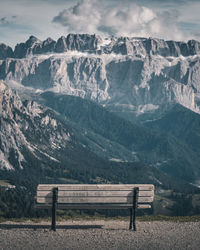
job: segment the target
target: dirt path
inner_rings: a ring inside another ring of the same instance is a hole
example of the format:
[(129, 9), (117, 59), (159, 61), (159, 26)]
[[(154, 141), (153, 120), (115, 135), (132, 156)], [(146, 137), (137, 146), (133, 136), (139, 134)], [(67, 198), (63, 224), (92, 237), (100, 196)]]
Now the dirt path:
[(137, 222), (137, 230), (136, 232), (128, 230), (128, 221), (111, 220), (107, 221), (100, 220), (94, 221), (77, 221), (67, 220), (69, 221), (57, 222), (57, 231), (55, 232), (49, 230), (50, 227), (48, 222), (34, 223), (29, 221), (22, 223), (5, 222), (0, 224), (0, 249), (21, 249), (25, 250), (38, 249), (87, 249), (139, 249), (155, 249), (153, 250), (162, 249), (200, 249), (200, 222), (189, 222), (185, 223), (171, 222)]

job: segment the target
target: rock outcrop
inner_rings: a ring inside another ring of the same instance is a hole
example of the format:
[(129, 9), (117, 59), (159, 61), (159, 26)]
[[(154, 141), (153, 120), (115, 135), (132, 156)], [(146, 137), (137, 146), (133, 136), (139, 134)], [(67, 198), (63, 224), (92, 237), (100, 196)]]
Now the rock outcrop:
[(70, 131), (58, 120), (55, 117), (51, 111), (32, 101), (28, 101), (22, 102), (19, 96), (15, 93), (2, 81), (0, 81), (0, 158), (0, 169), (5, 169), (10, 170), (23, 168), (31, 165), (30, 159), (34, 160), (44, 161), (47, 159), (53, 162), (60, 162), (55, 157), (60, 149), (70, 145), (71, 138)]
[(23, 58), (29, 55), (41, 54), (48, 53), (62, 53), (68, 51), (72, 51), (85, 52), (97, 54), (109, 54), (114, 53), (123, 55), (140, 56), (146, 56), (159, 55), (165, 57), (170, 57), (189, 56), (196, 55), (200, 53), (200, 42), (193, 40), (189, 40), (188, 42), (166, 41), (161, 39), (151, 38), (111, 37), (113, 38), (102, 39), (99, 35), (77, 34), (70, 34), (65, 37), (63, 36), (56, 41), (50, 38), (43, 41), (41, 41), (37, 38), (31, 35), (28, 40), (24, 43), (17, 44), (13, 52), (11, 48), (3, 44), (0, 44), (0, 59), (4, 59), (9, 57), (18, 58)]
[[(103, 39), (97, 35), (77, 34), (70, 34), (66, 37), (62, 36), (57, 42), (49, 38), (42, 42), (32, 35), (25, 43), (21, 43), (16, 46), (13, 53), (8, 47), (4, 46), (0, 56), (5, 59), (0, 60), (0, 78), (7, 82), (14, 81), (23, 86), (39, 89), (44, 91), (49, 90), (82, 97), (95, 101), (106, 106), (113, 111), (124, 112), (122, 111), (140, 113), (157, 109), (163, 105), (167, 105), (173, 103), (178, 103), (196, 112), (200, 113), (200, 87), (199, 83), (200, 75), (200, 42), (192, 40), (187, 42), (165, 41), (161, 39), (147, 38), (136, 38), (124, 37)], [(7, 54), (12, 55), (8, 57)]]
[(2, 43), (0, 43), (0, 60), (2, 60), (8, 58), (13, 58), (14, 56), (14, 54), (12, 48)]

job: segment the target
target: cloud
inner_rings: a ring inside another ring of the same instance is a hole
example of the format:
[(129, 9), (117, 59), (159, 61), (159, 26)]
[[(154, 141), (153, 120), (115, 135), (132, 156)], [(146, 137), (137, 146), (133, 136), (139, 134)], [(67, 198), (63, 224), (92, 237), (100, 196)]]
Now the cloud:
[(17, 17), (17, 16), (6, 17), (4, 16), (5, 17), (0, 17), (0, 25), (2, 26), (6, 26), (14, 23)]
[(59, 23), (64, 26), (68, 28), (69, 30), (79, 32), (84, 32), (95, 33), (99, 24), (101, 20), (102, 15), (100, 11), (99, 13), (99, 8), (97, 0), (93, 0), (93, 1), (89, 0), (85, 0), (83, 1), (78, 3), (74, 6), (68, 9), (66, 9), (60, 12), (59, 15), (53, 18), (53, 22)]
[(171, 13), (167, 11), (161, 12), (156, 12), (151, 9), (146, 7), (134, 4), (130, 4), (127, 6), (123, 6), (117, 5), (114, 9), (110, 10), (103, 16), (101, 30), (110, 30), (112, 35), (134, 36), (154, 37), (158, 37), (166, 39), (181, 39), (182, 37), (181, 31), (179, 29), (177, 23), (177, 13)]
[(66, 28), (66, 32), (85, 33), (93, 33), (118, 36), (134, 36), (155, 37), (169, 39), (180, 40), (184, 38), (178, 23), (178, 12), (174, 11), (155, 11), (151, 8), (138, 5), (138, 4), (127, 1), (123, 2), (116, 2), (114, 6), (112, 5), (106, 7), (102, 4), (102, 1), (92, 0), (82, 0), (70, 8), (62, 10), (57, 16), (53, 18), (53, 23), (58, 23)]

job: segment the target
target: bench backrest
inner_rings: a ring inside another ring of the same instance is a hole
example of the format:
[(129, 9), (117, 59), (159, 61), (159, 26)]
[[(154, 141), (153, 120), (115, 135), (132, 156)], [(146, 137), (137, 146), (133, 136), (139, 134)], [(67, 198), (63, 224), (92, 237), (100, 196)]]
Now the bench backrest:
[(100, 184), (96, 185), (74, 184), (43, 184), (37, 186), (37, 205), (42, 207), (46, 207), (51, 206), (52, 202), (52, 192), (53, 188), (58, 188), (58, 199), (57, 201), (58, 207), (63, 208), (77, 209), (86, 208), (127, 208), (132, 207), (133, 203), (133, 190), (135, 187), (139, 187), (138, 202), (138, 208), (147, 208), (151, 207), (150, 203), (153, 202), (154, 194), (154, 185), (134, 184)]

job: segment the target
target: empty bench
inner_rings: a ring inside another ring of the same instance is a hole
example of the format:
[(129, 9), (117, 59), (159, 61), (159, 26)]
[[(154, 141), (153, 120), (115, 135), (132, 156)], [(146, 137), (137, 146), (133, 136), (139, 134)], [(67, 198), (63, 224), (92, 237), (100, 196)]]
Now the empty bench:
[(142, 184), (99, 184), (95, 185), (83, 184), (41, 184), (37, 186), (36, 208), (52, 209), (52, 220), (51, 229), (55, 231), (56, 229), (56, 208), (61, 209), (126, 209), (130, 209), (130, 222), (129, 229), (134, 229), (136, 232), (136, 209), (151, 208), (151, 203), (153, 202), (154, 194), (154, 185)]

